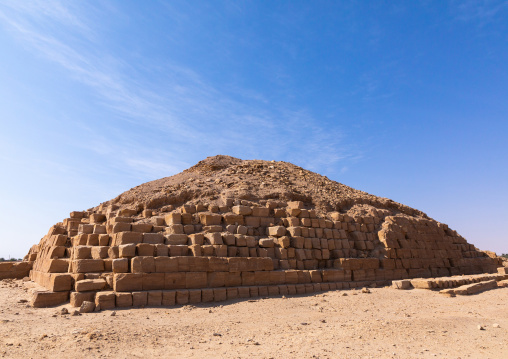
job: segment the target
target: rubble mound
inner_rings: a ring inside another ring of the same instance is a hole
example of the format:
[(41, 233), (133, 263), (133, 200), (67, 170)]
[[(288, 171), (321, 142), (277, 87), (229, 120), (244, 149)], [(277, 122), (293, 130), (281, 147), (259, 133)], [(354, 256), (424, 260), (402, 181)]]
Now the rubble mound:
[(388, 284), (393, 280), (495, 272), (500, 263), (498, 258), (478, 250), (445, 224), (435, 221), (422, 212), (399, 203), (362, 192), (286, 162), (243, 160), (227, 156), (214, 156), (206, 159), (179, 174), (143, 184), (89, 210), (72, 212), (69, 217), (53, 226), (39, 244), (32, 247), (24, 260), (32, 264), (30, 279), (46, 288), (33, 294), (32, 305), (37, 306), (55, 305), (69, 300), (73, 306), (79, 307), (84, 302), (94, 302), (97, 308), (184, 304), (271, 295), (303, 294), (317, 291)]

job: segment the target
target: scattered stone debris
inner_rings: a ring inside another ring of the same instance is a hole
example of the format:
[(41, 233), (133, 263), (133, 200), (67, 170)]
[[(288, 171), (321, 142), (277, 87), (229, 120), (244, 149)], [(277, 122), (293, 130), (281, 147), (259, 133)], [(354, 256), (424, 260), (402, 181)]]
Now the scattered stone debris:
[(95, 309), (95, 302), (85, 301), (81, 304), (80, 309), (80, 313), (90, 313), (94, 311)]

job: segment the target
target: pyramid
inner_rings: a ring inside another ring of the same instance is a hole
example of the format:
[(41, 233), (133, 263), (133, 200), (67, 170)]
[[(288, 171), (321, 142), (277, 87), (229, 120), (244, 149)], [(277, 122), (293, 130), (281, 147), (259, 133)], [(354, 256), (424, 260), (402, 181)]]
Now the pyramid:
[(497, 258), (477, 249), (445, 224), (435, 221), (422, 212), (391, 200), (359, 191), (297, 166), (284, 162), (239, 159), (227, 156), (215, 156), (206, 159), (179, 174), (143, 184), (123, 193), (117, 197), (88, 210), (71, 212), (69, 217), (51, 227), (39, 244), (32, 247), (24, 260), (31, 264), (30, 279), (46, 289), (34, 292), (32, 304), (38, 308), (67, 302), (76, 307), (88, 301), (103, 309), (118, 307), (169, 305), (218, 301), (227, 299), (310, 293), (318, 291), (390, 284), (394, 280), (495, 272), (500, 263)]

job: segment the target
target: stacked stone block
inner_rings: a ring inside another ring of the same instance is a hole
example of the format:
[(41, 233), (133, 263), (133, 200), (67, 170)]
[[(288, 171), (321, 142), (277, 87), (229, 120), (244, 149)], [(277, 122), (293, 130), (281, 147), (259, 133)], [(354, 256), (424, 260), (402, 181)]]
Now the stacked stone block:
[(397, 279), (491, 272), (496, 272), (497, 262), (469, 244), (455, 232), (435, 221), (384, 211), (371, 211), (369, 215), (356, 216), (335, 212), (318, 215), (315, 210), (304, 207), (304, 203), (269, 200), (257, 203), (226, 198), (222, 206), (189, 203), (177, 208), (166, 206), (160, 209), (124, 208), (99, 206), (95, 211), (71, 212), (70, 217), (52, 227), (39, 244), (31, 249), (28, 255), (34, 262), (31, 278), (52, 292), (66, 292), (72, 304), (78, 306), (85, 300), (95, 300), (100, 307), (179, 304), (212, 301), (261, 295), (301, 294), (316, 291), (384, 283)]

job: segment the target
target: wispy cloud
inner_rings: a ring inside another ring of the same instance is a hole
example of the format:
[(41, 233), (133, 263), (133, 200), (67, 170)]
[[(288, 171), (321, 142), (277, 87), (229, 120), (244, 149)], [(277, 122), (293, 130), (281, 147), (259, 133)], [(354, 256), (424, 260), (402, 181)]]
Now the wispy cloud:
[(468, 0), (466, 1), (461, 1), (454, 4), (457, 19), (463, 21), (475, 21), (482, 25), (497, 19), (502, 12), (508, 10), (508, 1), (504, 0), (484, 0), (480, 1), (476, 0)]
[[(117, 138), (90, 136), (94, 140), (80, 144), (100, 155), (115, 153), (117, 159), (122, 165), (143, 176), (154, 178), (175, 173), (190, 164), (189, 150), (210, 155), (220, 153), (271, 159), (285, 159), (316, 170), (331, 166), (354, 156), (352, 148), (345, 144), (344, 134), (336, 128), (325, 128), (305, 108), (287, 109), (272, 103), (264, 96), (248, 88), (238, 89), (237, 95), (249, 99), (244, 102), (231, 98), (217, 85), (213, 85), (202, 78), (198, 72), (181, 64), (169, 62), (152, 66), (148, 58), (134, 64), (123, 59), (100, 41), (100, 26), (93, 22), (93, 14), (102, 11), (119, 12), (112, 8), (92, 8), (82, 3), (47, 1), (7, 1), (0, 5), (0, 19), (13, 34), (30, 49), (68, 70), (73, 78), (93, 89), (99, 102), (117, 114), (118, 118), (146, 131), (168, 139), (162, 143), (156, 143), (136, 134), (130, 134), (127, 140), (124, 136), (127, 130), (117, 129)], [(227, 85), (223, 85), (226, 91), (232, 89)], [(148, 71), (152, 72), (151, 76), (143, 76)], [(88, 132), (95, 133), (91, 127)]]

